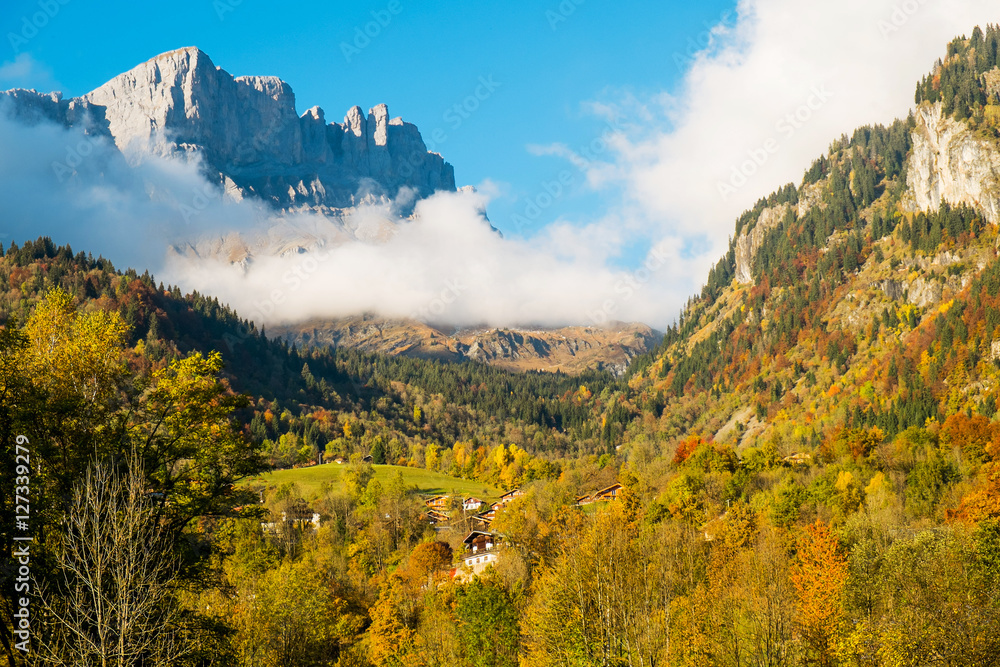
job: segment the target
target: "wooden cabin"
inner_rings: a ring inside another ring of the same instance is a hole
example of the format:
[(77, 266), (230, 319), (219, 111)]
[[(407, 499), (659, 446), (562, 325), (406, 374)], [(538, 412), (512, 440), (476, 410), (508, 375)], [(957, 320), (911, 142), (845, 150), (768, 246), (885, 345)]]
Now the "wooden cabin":
[(524, 496), (526, 492), (519, 488), (505, 492), (500, 497), (497, 504), (501, 507), (506, 506), (510, 502), (517, 498)]
[(425, 515), (426, 518), (431, 525), (434, 525), (446, 523), (450, 520), (450, 516), (447, 514), (430, 508)]
[(622, 489), (622, 485), (620, 483), (616, 483), (592, 494), (592, 501), (595, 502), (608, 501), (615, 500)]
[(467, 512), (471, 512), (478, 511), (480, 507), (484, 504), (484, 501), (478, 498), (472, 497), (463, 499), (463, 509)]
[(431, 497), (425, 500), (425, 504), (428, 508), (436, 510), (440, 512), (447, 512), (449, 508), (450, 495), (440, 495)]

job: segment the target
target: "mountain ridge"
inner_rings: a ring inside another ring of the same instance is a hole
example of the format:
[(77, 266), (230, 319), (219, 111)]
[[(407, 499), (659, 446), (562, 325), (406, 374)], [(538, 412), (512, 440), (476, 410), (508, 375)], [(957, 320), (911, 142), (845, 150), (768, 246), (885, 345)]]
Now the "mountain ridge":
[(268, 331), (291, 344), (309, 347), (324, 346), (332, 348), (343, 346), (363, 351), (453, 362), (469, 360), (482, 362), (512, 371), (560, 372), (575, 376), (586, 370), (609, 371), (616, 376), (621, 376), (634, 358), (653, 348), (663, 335), (646, 325), (620, 323), (601, 326), (571, 326), (552, 329), (513, 327), (493, 327), (465, 328), (449, 332), (447, 327), (437, 327), (412, 320), (385, 318), (369, 315), (331, 320), (310, 320), (292, 325), (272, 326)]

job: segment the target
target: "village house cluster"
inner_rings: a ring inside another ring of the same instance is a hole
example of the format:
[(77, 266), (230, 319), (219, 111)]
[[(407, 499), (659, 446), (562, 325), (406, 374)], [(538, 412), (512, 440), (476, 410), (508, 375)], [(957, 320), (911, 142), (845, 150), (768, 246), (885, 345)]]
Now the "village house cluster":
[[(424, 497), (425, 511), (422, 518), (439, 531), (455, 526), (458, 519), (471, 530), (462, 541), (464, 549), (461, 556), (461, 564), (451, 570), (452, 576), (463, 578), (480, 574), (488, 567), (496, 563), (499, 551), (504, 547), (504, 536), (491, 529), (497, 514), (515, 500), (527, 494), (524, 489), (518, 488), (503, 493), (496, 502), (488, 503), (479, 497), (463, 497), (446, 494)], [(321, 515), (305, 503), (301, 503), (281, 513), (281, 520), (261, 521), (262, 532), (274, 535), (290, 528), (302, 531), (317, 532), (321, 524)], [(616, 482), (610, 486), (576, 498), (576, 506), (583, 506), (617, 499), (623, 486)]]
[[(504, 492), (496, 502), (487, 505), (483, 500), (475, 497), (462, 498), (459, 506), (458, 499), (448, 495), (435, 495), (425, 499), (425, 518), (432, 525), (439, 528), (449, 525), (460, 506), (464, 518), (468, 519), (472, 529), (463, 541), (462, 567), (453, 570), (453, 576), (469, 576), (478, 575), (497, 561), (499, 551), (503, 548), (504, 540), (502, 535), (492, 530), (492, 525), (498, 513), (513, 501), (527, 493), (523, 489), (519, 488)], [(583, 506), (598, 502), (614, 501), (622, 489), (622, 484), (616, 483), (610, 486), (576, 498), (576, 506)]]

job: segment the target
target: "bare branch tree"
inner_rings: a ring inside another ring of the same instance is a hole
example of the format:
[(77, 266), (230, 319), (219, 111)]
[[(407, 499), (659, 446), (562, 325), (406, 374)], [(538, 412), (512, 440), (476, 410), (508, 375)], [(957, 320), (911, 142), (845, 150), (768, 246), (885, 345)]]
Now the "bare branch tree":
[(111, 667), (171, 664), (185, 652), (177, 627), (177, 608), (172, 598), (178, 568), (167, 533), (148, 494), (139, 460), (133, 456), (121, 466), (107, 460), (90, 465), (84, 478), (76, 484), (56, 553), (59, 572), (51, 585), (39, 587), (46, 629), (38, 639), (37, 657), (41, 664)]

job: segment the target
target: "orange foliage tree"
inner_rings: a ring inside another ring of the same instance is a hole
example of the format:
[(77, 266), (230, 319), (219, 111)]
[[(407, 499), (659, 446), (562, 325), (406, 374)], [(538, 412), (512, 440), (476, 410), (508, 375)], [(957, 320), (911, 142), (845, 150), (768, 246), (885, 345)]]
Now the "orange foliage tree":
[(966, 455), (975, 460), (982, 461), (990, 448), (995, 448), (1000, 437), (1000, 427), (992, 423), (985, 416), (977, 415), (970, 417), (963, 413), (957, 413), (948, 417), (943, 424), (941, 431), (945, 441), (952, 446), (961, 448)]
[(422, 581), (446, 572), (451, 565), (453, 556), (452, 549), (448, 543), (439, 541), (433, 541), (417, 545), (410, 556), (408, 567), (409, 573), (418, 581)]
[(1000, 518), (1000, 426), (970, 418), (958, 418), (954, 415), (946, 420), (942, 430), (951, 444), (961, 447), (965, 450), (972, 448), (977, 454), (981, 451), (985, 461), (979, 471), (978, 482), (973, 490), (964, 496), (956, 509), (945, 511), (948, 520), (975, 523), (992, 518)]
[(843, 613), (841, 599), (848, 576), (847, 561), (840, 552), (838, 539), (821, 520), (807, 527), (798, 540), (798, 559), (792, 569), (791, 578), (797, 594), (798, 627), (813, 663), (825, 667), (834, 664), (834, 648), (840, 627)]
[(691, 435), (677, 445), (673, 460), (673, 464), (682, 464), (704, 441), (699, 435)]

